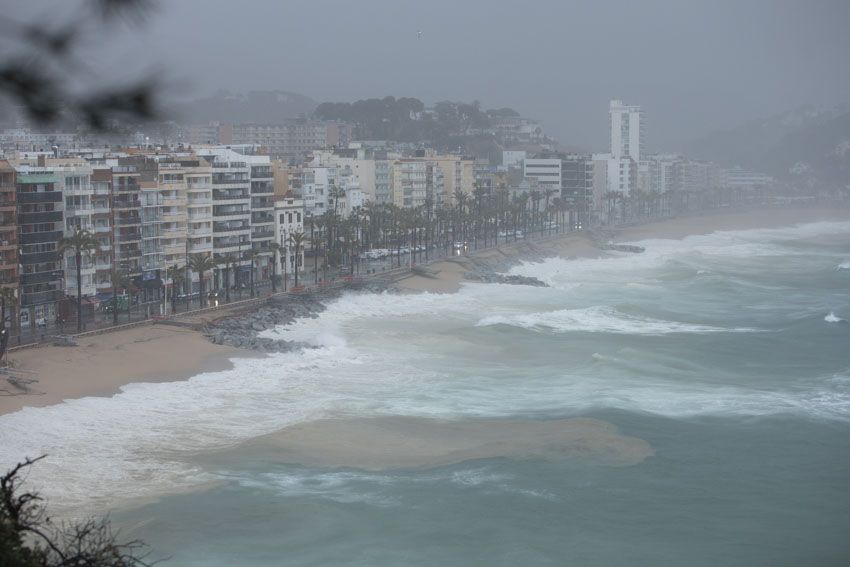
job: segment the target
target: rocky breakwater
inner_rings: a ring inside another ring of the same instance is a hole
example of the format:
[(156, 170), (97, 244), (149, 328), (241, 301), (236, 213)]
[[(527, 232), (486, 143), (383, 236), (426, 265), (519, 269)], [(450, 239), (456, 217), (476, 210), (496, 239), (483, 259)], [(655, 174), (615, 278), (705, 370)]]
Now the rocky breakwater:
[(257, 336), (260, 332), (293, 322), (297, 319), (308, 317), (314, 318), (325, 309), (324, 303), (318, 298), (312, 295), (293, 296), (272, 300), (267, 304), (250, 312), (223, 318), (204, 328), (204, 335), (213, 343), (264, 352), (286, 352), (307, 346), (296, 342)]
[(536, 278), (517, 275), (510, 275), (503, 273), (518, 263), (520, 259), (527, 261), (541, 261), (547, 256), (544, 252), (530, 245), (523, 245), (520, 253), (505, 254), (501, 251), (489, 256), (476, 256), (464, 258), (462, 264), (469, 270), (464, 273), (464, 280), (477, 282), (516, 285), (523, 285), (539, 287), (549, 287), (546, 283)]
[(485, 283), (491, 283), (515, 285), (523, 285), (539, 287), (548, 287), (548, 284), (536, 278), (517, 275), (509, 275), (492, 272), (483, 272), (476, 271), (464, 273), (464, 278), (469, 281), (475, 281)]
[(305, 293), (298, 295), (284, 295), (270, 299), (267, 303), (251, 311), (222, 318), (206, 326), (203, 333), (213, 343), (262, 352), (287, 352), (302, 348), (311, 348), (310, 344), (258, 336), (262, 331), (289, 324), (298, 319), (305, 318), (315, 318), (326, 309), (325, 302), (337, 298), (348, 289), (356, 289), (366, 293), (386, 291), (391, 285), (382, 281), (370, 281), (346, 288), (335, 288), (312, 293)]

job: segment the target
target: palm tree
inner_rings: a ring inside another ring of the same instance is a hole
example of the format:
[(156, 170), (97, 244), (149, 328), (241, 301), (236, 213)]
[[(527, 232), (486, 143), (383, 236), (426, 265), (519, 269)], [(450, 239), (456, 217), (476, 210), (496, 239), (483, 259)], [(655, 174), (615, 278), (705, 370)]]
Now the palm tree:
[(316, 217), (310, 216), (311, 233), (310, 238), (312, 244), (314, 259), (314, 271), (315, 283), (318, 283), (318, 257), (320, 249), (320, 238), (316, 238), (314, 230), (318, 230), (320, 234), (325, 225), (322, 216)]
[(199, 305), (202, 309), (206, 304), (205, 299), (205, 276), (207, 272), (215, 268), (217, 263), (213, 258), (205, 254), (198, 253), (192, 255), (188, 258), (187, 267), (193, 272), (197, 273), (199, 277)]
[(278, 255), (283, 248), (281, 245), (276, 242), (271, 242), (269, 245), (269, 249), (272, 253), (272, 277), (271, 279), (272, 293), (276, 293), (276, 269), (278, 262)]
[(17, 303), (17, 297), (14, 289), (10, 287), (2, 287), (0, 290), (0, 329), (4, 329), (6, 320), (6, 310), (7, 306), (14, 307)]
[(75, 229), (73, 234), (69, 236), (63, 237), (59, 240), (57, 248), (57, 253), (62, 259), (67, 251), (73, 251), (76, 265), (77, 307), (77, 331), (82, 332), (82, 291), (81, 270), (82, 258), (83, 254), (87, 254), (99, 249), (99, 244), (97, 239), (90, 231)]
[(300, 259), (301, 248), (302, 248), (305, 238), (305, 233), (301, 232), (294, 232), (289, 235), (289, 240), (295, 249), (294, 266), (294, 286), (298, 288), (298, 278)]
[[(549, 210), (549, 206), (550, 198), (558, 192), (555, 190), (550, 188), (546, 188), (544, 192), (544, 197), (545, 203), (544, 208), (547, 218), (547, 222), (551, 222), (551, 211)], [(547, 227), (547, 233), (551, 234), (551, 229)]]
[(166, 278), (171, 281), (171, 292), (172, 314), (176, 313), (177, 310), (176, 305), (178, 292), (177, 294), (178, 287), (185, 281), (185, 266), (179, 266), (176, 264), (166, 269)]
[(251, 298), (255, 298), (254, 277), (255, 260), (259, 255), (259, 250), (253, 249), (248, 250), (243, 254), (243, 258), (249, 260), (250, 264), (249, 282), (250, 286), (250, 294)]
[(123, 289), (127, 290), (128, 300), (127, 309), (128, 323), (130, 319), (130, 279), (128, 275), (113, 268), (110, 272), (110, 282), (112, 287), (113, 315), (113, 324), (118, 325), (118, 290)]
[(225, 300), (228, 304), (230, 300), (230, 275), (231, 271), (236, 272), (236, 266), (238, 261), (238, 257), (231, 253), (230, 253), (219, 258), (219, 263), (224, 266), (223, 270), (225, 280), (224, 284), (225, 290)]

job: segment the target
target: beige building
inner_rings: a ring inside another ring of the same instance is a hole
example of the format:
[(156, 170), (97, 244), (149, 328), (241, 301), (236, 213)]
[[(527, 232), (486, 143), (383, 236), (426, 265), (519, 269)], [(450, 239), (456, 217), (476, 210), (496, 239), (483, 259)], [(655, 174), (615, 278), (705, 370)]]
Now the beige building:
[(430, 159), (436, 163), (443, 171), (444, 194), (444, 203), (455, 203), (454, 194), (457, 189), (468, 195), (472, 194), (475, 187), (475, 159), (452, 155), (445, 156), (435, 156)]

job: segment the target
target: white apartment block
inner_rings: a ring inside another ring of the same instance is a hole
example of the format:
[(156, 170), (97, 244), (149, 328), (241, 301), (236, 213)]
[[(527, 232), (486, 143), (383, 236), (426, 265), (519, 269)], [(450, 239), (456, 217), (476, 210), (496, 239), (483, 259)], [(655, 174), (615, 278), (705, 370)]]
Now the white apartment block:
[(523, 166), (523, 176), (528, 180), (536, 180), (538, 188), (543, 191), (550, 190), (556, 191), (559, 197), (561, 193), (562, 181), (562, 164), (560, 159), (550, 158), (540, 159), (534, 158), (524, 159)]
[(202, 158), (191, 156), (184, 159), (187, 196), (187, 213), (188, 217), (187, 232), (187, 254), (213, 254), (213, 216), (212, 177), (213, 169), (208, 162)]
[(632, 105), (624, 105), (621, 100), (611, 100), (609, 107), (610, 139), (610, 153), (614, 159), (631, 158), (636, 162), (640, 162), (644, 135), (643, 116), (640, 106)]
[(304, 269), (304, 250), (308, 245), (306, 240), (302, 245), (296, 260), (295, 249), (291, 239), (292, 235), (298, 233), (304, 233), (305, 214), (304, 209), (304, 200), (296, 196), (292, 191), (276, 199), (274, 204), (275, 228), (275, 240), (282, 248), (278, 256), (277, 273), (282, 276), (286, 274), (290, 277), (295, 271), (297, 265), (299, 272)]
[(301, 187), (301, 195), (304, 200), (305, 211), (308, 216), (318, 216), (325, 213), (329, 208), (329, 199), (331, 186), (335, 179), (336, 171), (336, 167), (310, 166), (303, 168), (302, 172)]
[(251, 246), (251, 190), (250, 167), (244, 156), (227, 147), (212, 147), (196, 148), (196, 153), (205, 159), (211, 166), (212, 197), (213, 253), (217, 258), (230, 255), (241, 257)]

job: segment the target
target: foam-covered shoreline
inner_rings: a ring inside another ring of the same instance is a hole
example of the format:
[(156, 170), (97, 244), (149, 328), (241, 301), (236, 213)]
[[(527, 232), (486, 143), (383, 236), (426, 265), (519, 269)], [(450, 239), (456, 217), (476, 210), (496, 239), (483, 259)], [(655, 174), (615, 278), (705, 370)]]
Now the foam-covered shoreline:
[[(133, 383), (183, 380), (205, 372), (230, 368), (232, 358), (256, 355), (247, 349), (253, 345), (221, 339), (211, 343), (198, 331), (155, 325), (100, 335), (86, 339), (77, 347), (52, 346), (16, 352), (10, 357), (18, 368), (35, 372), (38, 380), (30, 395), (0, 396), (0, 416), (27, 407), (40, 407), (89, 396), (112, 396), (124, 386)], [(523, 261), (557, 256), (566, 259), (588, 259), (604, 257), (607, 253), (598, 249), (588, 234), (570, 233), (540, 241), (523, 241), (472, 253), (468, 256), (431, 263), (429, 275), (412, 274), (395, 283), (394, 288), (402, 292), (454, 293), (462, 287), (468, 272), (478, 270), (504, 270)], [(602, 231), (604, 236), (618, 242), (633, 242), (651, 238), (672, 239), (724, 230), (741, 230), (769, 228), (821, 221), (850, 219), (850, 209), (800, 208), (785, 208), (685, 217)], [(266, 347), (257, 350), (280, 350)]]

